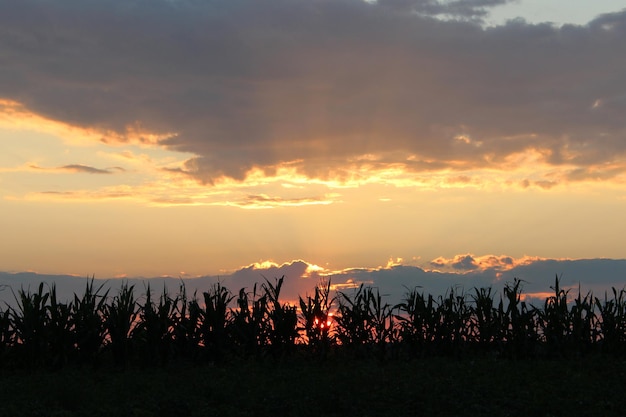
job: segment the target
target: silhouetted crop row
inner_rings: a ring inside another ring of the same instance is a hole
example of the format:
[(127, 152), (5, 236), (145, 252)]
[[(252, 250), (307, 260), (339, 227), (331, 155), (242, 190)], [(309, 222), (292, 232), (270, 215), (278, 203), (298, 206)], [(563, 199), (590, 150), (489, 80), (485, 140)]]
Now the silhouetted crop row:
[(0, 367), (43, 366), (58, 367), (70, 364), (98, 365), (103, 363), (156, 365), (174, 360), (219, 361), (242, 357), (281, 357), (295, 355), (306, 357), (325, 357), (329, 355), (374, 356), (379, 358), (484, 355), (507, 358), (578, 357), (594, 353), (622, 356), (626, 355), (626, 290), (612, 289), (612, 298), (599, 299), (590, 293), (578, 296), (568, 303), (568, 291), (561, 288), (557, 277), (551, 296), (538, 308), (523, 301), (520, 279), (506, 285), (501, 296), (497, 298), (491, 288), (476, 288), (467, 294), (451, 289), (446, 295), (434, 297), (416, 289), (408, 291), (400, 305), (386, 304), (376, 288), (362, 286), (350, 292), (338, 292), (332, 298), (330, 282), (323, 283), (316, 287), (313, 296), (300, 297), (298, 307), (279, 300), (284, 277), (255, 286), (250, 293), (243, 288), (235, 295), (219, 283), (199, 297), (195, 293), (190, 298), (183, 285), (174, 297), (165, 290), (156, 297), (149, 287), (139, 301), (135, 296), (135, 288), (125, 283), (114, 297), (94, 286), (94, 279), (88, 281), (84, 293), (68, 302), (59, 302), (54, 285), (46, 289), (41, 283), (36, 292), (22, 289), (16, 293), (17, 307), (0, 310)]

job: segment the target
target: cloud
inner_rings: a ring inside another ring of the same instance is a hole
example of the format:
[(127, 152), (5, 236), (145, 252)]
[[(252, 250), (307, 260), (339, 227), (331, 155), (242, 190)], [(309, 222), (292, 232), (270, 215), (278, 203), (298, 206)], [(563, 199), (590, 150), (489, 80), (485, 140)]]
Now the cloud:
[(489, 270), (497, 271), (510, 270), (520, 265), (535, 261), (537, 258), (524, 257), (519, 259), (515, 259), (509, 256), (501, 255), (500, 256), (492, 255), (477, 256), (472, 254), (465, 254), (463, 255), (457, 255), (452, 258), (439, 257), (429, 262), (429, 265), (435, 270), (442, 271), (459, 271), (463, 272), (480, 270), (484, 271)]
[(51, 199), (55, 200), (59, 199), (66, 200), (88, 201), (117, 199), (129, 199), (135, 196), (129, 192), (111, 190), (107, 191), (92, 192), (82, 191), (59, 191), (49, 190), (47, 191), (43, 191), (36, 193), (30, 194), (30, 199)]
[[(626, 169), (626, 45), (626, 12), (603, 15), (583, 26), (531, 25), (519, 20), (488, 29), (478, 23), (486, 8), (502, 4), (504, 0), (447, 1), (383, 0), (374, 3), (357, 0), (254, 0), (199, 2), (176, 0), (133, 1), (109, 0), (94, 2), (25, 0), (5, 3), (0, 18), (0, 97), (48, 120), (99, 133), (98, 140), (109, 144), (131, 141), (193, 154), (179, 170), (204, 184), (214, 184), (224, 177), (244, 181), (255, 168), (270, 176), (286, 164), (308, 178), (350, 180), (357, 174), (366, 178), (392, 168), (399, 172), (425, 173), (434, 169), (461, 178), (468, 171), (509, 173), (513, 169), (530, 169), (529, 182), (540, 187), (575, 180), (624, 181)], [(536, 159), (533, 165), (516, 165), (529, 155)], [(455, 16), (461, 19), (439, 20), (430, 16)], [(378, 161), (363, 159), (364, 154), (377, 156)]]
[[(45, 189), (41, 191), (30, 192), (21, 197), (27, 200), (78, 201), (92, 201), (124, 198), (152, 206), (224, 206), (245, 209), (269, 209), (287, 207), (314, 206), (336, 204), (342, 201), (340, 193), (327, 191), (329, 187), (334, 187), (330, 182), (317, 184), (302, 177), (295, 177), (281, 171), (271, 178), (262, 178), (262, 173), (252, 174), (244, 184), (233, 180), (223, 181), (212, 187), (207, 187), (171, 168), (153, 168), (154, 177), (139, 184), (120, 184), (103, 186), (93, 189), (81, 189), (63, 190)], [(47, 172), (90, 172), (86, 167), (78, 171), (74, 167), (42, 168), (32, 164), (28, 169), (35, 169)], [(140, 165), (130, 170), (119, 168), (107, 168), (107, 173), (122, 172), (132, 173), (144, 167)], [(139, 164), (148, 165), (150, 161), (146, 162), (140, 161)]]
[[(626, 287), (626, 260), (596, 259), (561, 260), (487, 255), (479, 256), (466, 254), (453, 257), (479, 267), (471, 269), (454, 270), (454, 262), (450, 271), (438, 271), (392, 263), (386, 266), (377, 268), (353, 268), (335, 271), (301, 260), (297, 260), (281, 263), (270, 261), (257, 262), (220, 276), (186, 277), (125, 278), (121, 279), (95, 280), (111, 290), (110, 294), (114, 295), (123, 281), (135, 286), (138, 296), (144, 294), (148, 283), (152, 290), (160, 291), (165, 285), (173, 295), (183, 283), (189, 295), (200, 295), (218, 282), (236, 294), (242, 287), (250, 293), (268, 280), (273, 285), (276, 279), (285, 278), (281, 294), (284, 300), (296, 303), (299, 297), (313, 294), (315, 286), (324, 281), (331, 281), (333, 290), (348, 294), (362, 284), (377, 288), (390, 305), (398, 304), (409, 290), (416, 288), (425, 293), (437, 296), (445, 294), (452, 289), (469, 294), (476, 288), (493, 287), (495, 294), (501, 293), (506, 284), (520, 278), (526, 299), (532, 302), (542, 303), (554, 284), (556, 276), (560, 277), (561, 287), (570, 290), (571, 294), (576, 296), (579, 286), (584, 295), (588, 290), (600, 298), (613, 287), (619, 290)], [(19, 273), (0, 272), (0, 300), (14, 306), (13, 293), (22, 288), (34, 290), (41, 281), (49, 285), (55, 282), (60, 299), (68, 299), (84, 290), (87, 278), (64, 275), (46, 275), (29, 272)]]
[(471, 270), (476, 269), (477, 265), (474, 259), (471, 255), (467, 255), (462, 257), (453, 263), (452, 262), (452, 266), (454, 269), (463, 270)]
[(56, 171), (74, 173), (101, 174), (111, 174), (115, 172), (123, 172), (126, 170), (121, 167), (114, 167), (103, 169), (93, 167), (79, 164), (72, 164), (54, 168), (43, 168), (36, 165), (30, 165), (31, 168), (39, 170), (52, 171)]
[(216, 205), (222, 205), (238, 207), (246, 209), (264, 209), (282, 207), (287, 207), (311, 205), (327, 205), (332, 203), (333, 199), (325, 197), (308, 197), (287, 199), (282, 197), (273, 197), (263, 194), (261, 195), (249, 195), (242, 200), (236, 201), (228, 201), (213, 203)]
[(446, 16), (471, 19), (481, 21), (480, 18), (486, 16), (488, 12), (488, 8), (513, 2), (512, 0), (467, 0), (445, 1), (445, 2), (434, 0), (378, 0), (377, 4), (406, 12), (412, 12), (427, 16)]

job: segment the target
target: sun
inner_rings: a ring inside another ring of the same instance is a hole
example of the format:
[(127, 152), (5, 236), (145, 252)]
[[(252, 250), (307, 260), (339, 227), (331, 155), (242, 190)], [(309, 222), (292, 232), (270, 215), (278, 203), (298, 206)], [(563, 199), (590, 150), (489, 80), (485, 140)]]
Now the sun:
[(329, 330), (332, 324), (332, 314), (327, 314), (329, 315), (324, 318), (325, 317), (316, 317), (314, 320), (313, 327), (318, 329), (322, 332), (327, 331)]

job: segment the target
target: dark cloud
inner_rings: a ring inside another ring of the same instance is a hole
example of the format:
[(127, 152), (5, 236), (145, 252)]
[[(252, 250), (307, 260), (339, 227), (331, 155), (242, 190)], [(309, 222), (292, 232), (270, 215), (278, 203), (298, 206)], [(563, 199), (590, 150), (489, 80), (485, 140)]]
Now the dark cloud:
[[(140, 130), (161, 134), (164, 146), (196, 155), (181, 169), (207, 184), (222, 176), (243, 179), (252, 167), (268, 171), (288, 161), (301, 172), (314, 177), (341, 176), (344, 163), (364, 154), (392, 155), (384, 163), (403, 164), (406, 169), (419, 171), (437, 166), (458, 168), (499, 167), (510, 155), (530, 149), (540, 149), (546, 162), (555, 166), (568, 164), (582, 170), (613, 164), (617, 166), (595, 178), (607, 178), (624, 171), (621, 162), (626, 154), (626, 12), (603, 15), (584, 26), (531, 25), (519, 20), (493, 28), (483, 28), (476, 22), (488, 7), (503, 4), (504, 0), (447, 1), (382, 0), (375, 4), (357, 0), (223, 0), (202, 2), (181, 0), (125, 0), (79, 1), (10, 0), (0, 5), (0, 97), (21, 102), (29, 109), (50, 118), (103, 132), (103, 141), (128, 140), (151, 141)], [(433, 15), (467, 17), (459, 20), (436, 20)]]

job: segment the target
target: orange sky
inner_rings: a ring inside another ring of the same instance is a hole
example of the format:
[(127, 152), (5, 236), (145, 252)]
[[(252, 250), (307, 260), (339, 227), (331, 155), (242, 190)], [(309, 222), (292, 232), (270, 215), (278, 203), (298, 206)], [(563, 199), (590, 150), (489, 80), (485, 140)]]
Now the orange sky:
[(301, 260), (327, 274), (356, 268), (389, 270), (398, 265), (463, 272), (507, 257), (518, 266), (530, 259), (623, 259), (626, 230), (626, 122), (626, 53), (624, 39), (626, 12), (606, 3), (574, 25), (540, 24), (536, 19), (495, 24), (486, 4), (455, 11), (441, 2), (441, 13), (431, 15), (416, 2), (412, 13), (391, 2), (265, 2), (244, 1), (237, 7), (155, 1), (149, 11), (112, 1), (80, 6), (29, 0), (7, 7), (0, 17), (0, 54), (3, 58), (0, 90), (0, 271), (128, 277), (228, 275), (265, 260), (280, 265)]

